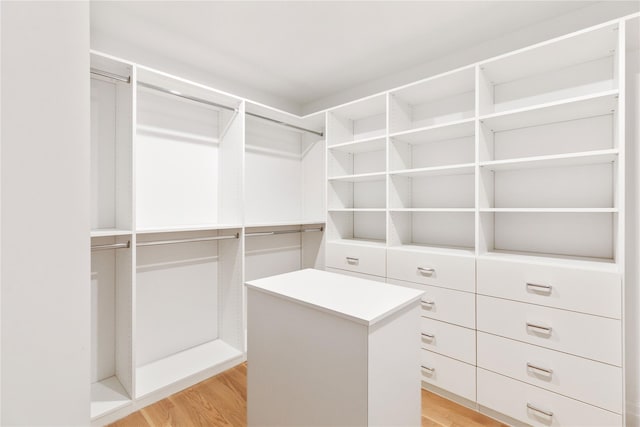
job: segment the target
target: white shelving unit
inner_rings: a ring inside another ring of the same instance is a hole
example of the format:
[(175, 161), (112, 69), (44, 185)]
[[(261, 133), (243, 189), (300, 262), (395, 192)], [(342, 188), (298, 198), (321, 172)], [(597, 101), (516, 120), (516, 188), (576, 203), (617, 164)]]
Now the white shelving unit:
[[(604, 362), (612, 364), (606, 395), (617, 396), (616, 404), (600, 396), (583, 407), (585, 390), (552, 387), (538, 378), (525, 363), (516, 369), (498, 364), (500, 348), (519, 346), (526, 337), (507, 333), (507, 324), (535, 336), (548, 334), (534, 344), (549, 351), (536, 360), (530, 348), (517, 348), (524, 358), (552, 368), (562, 357), (557, 350), (570, 352), (576, 363), (589, 365), (594, 373), (603, 369), (587, 348), (556, 346), (580, 336), (580, 318), (572, 313), (576, 310), (592, 317), (593, 327), (619, 337), (623, 334), (620, 293), (623, 288), (625, 163), (624, 44), (626, 22), (621, 20), (600, 25), (328, 110), (328, 223), (327, 268), (424, 290), (423, 304), (423, 386), (506, 421), (538, 425), (545, 412), (556, 412), (564, 425), (580, 419), (582, 411), (622, 426), (624, 417), (620, 391), (624, 378), (621, 359), (612, 356)], [(355, 124), (364, 117), (379, 117), (387, 95), (386, 155), (384, 159), (382, 119), (376, 136), (359, 139)], [(586, 284), (610, 310), (605, 314), (587, 301), (568, 297), (577, 282)], [(502, 381), (515, 395), (497, 403), (502, 391), (490, 385)], [(559, 369), (551, 375), (580, 382), (571, 368)], [(609, 346), (614, 354), (620, 354), (622, 342), (615, 340)], [(538, 329), (519, 324), (522, 312)], [(497, 307), (514, 318), (496, 318)], [(592, 284), (582, 277), (604, 275)], [(533, 393), (538, 389), (550, 390), (553, 394)], [(537, 308), (551, 306), (551, 312)]]

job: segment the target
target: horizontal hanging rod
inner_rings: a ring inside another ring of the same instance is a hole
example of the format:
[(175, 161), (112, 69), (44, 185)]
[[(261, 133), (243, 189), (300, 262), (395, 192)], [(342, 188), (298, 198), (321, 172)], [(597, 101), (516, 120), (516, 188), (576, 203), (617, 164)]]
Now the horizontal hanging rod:
[(325, 135), (321, 132), (300, 127), (284, 122), (267, 117), (254, 113), (250, 112), (246, 112), (246, 115), (252, 116), (257, 118), (275, 123), (282, 126), (288, 127), (313, 134), (323, 137)]
[(219, 108), (231, 111), (237, 112), (239, 110), (237, 108), (231, 107), (211, 101), (183, 94), (179, 92), (171, 90), (158, 86), (148, 83), (139, 81), (136, 83), (140, 86), (155, 90), (164, 93), (176, 96), (185, 99), (200, 103)]
[(119, 243), (111, 244), (97, 245), (91, 246), (91, 250), (93, 251), (102, 250), (115, 249), (130, 248), (130, 241), (125, 242), (127, 243)]
[(246, 233), (245, 236), (248, 237), (264, 236), (284, 234), (300, 233), (307, 232), (323, 232), (323, 227), (318, 228), (311, 228), (299, 230), (288, 230), (278, 231), (262, 232)]
[(130, 76), (123, 76), (113, 73), (105, 71), (95, 68), (91, 68), (90, 71), (91, 74), (97, 75), (108, 78), (127, 83), (130, 83)]
[(239, 233), (232, 235), (218, 236), (210, 237), (194, 238), (184, 239), (168, 240), (160, 241), (138, 242), (136, 246), (149, 246), (162, 245), (184, 243), (210, 241), (224, 240), (231, 239), (235, 239), (239, 238)]

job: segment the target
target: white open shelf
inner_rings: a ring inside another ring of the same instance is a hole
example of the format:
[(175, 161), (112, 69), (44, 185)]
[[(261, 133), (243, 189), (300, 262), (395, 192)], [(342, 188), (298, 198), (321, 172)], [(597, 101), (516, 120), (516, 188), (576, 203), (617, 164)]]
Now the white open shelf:
[(612, 89), (604, 91), (550, 102), (481, 116), (479, 119), (486, 129), (497, 132), (559, 122), (563, 122), (585, 118), (607, 115), (613, 113), (617, 108), (618, 89)]
[(389, 209), (405, 208), (409, 209), (416, 208), (475, 209), (475, 180), (474, 167), (466, 173), (446, 174), (442, 175), (426, 174), (392, 175), (389, 181)]
[(617, 159), (618, 153), (617, 149), (603, 150), (575, 153), (530, 157), (491, 161), (479, 163), (481, 168), (493, 171), (522, 169), (529, 168), (539, 168), (550, 167), (587, 165), (603, 163), (614, 163)]
[(382, 94), (344, 105), (333, 109), (328, 112), (327, 119), (328, 126), (327, 133), (329, 140), (328, 146), (333, 146), (342, 144), (348, 142), (363, 141), (386, 136), (386, 95)]
[(329, 240), (328, 243), (334, 243), (354, 245), (361, 246), (386, 247), (386, 241), (382, 239), (353, 238), (342, 238), (338, 239)]
[(346, 142), (329, 146), (330, 151), (338, 151), (350, 153), (357, 153), (377, 151), (384, 150), (386, 146), (386, 137), (374, 137), (366, 138), (355, 141)]
[(419, 168), (400, 170), (395, 170), (389, 173), (393, 176), (414, 177), (442, 176), (447, 175), (459, 175), (474, 174), (475, 170), (475, 163), (470, 163), (468, 164), (459, 164), (444, 166)]
[(386, 178), (386, 172), (376, 172), (374, 173), (368, 173), (349, 175), (330, 177), (328, 181), (341, 182), (360, 182), (381, 181)]
[(279, 221), (273, 222), (251, 223), (244, 224), (245, 228), (275, 227), (279, 226), (298, 225), (307, 225), (324, 224), (326, 221), (323, 219), (310, 219), (308, 220), (306, 219), (304, 220)]
[(90, 237), (105, 237), (112, 236), (131, 235), (133, 230), (127, 230), (112, 228), (106, 228), (104, 229), (92, 229), (90, 233)]
[(432, 210), (426, 211), (400, 211), (392, 210), (389, 215), (390, 246), (437, 248), (446, 248), (464, 251), (475, 251), (475, 210), (453, 211)]
[(408, 133), (397, 134), (390, 138), (389, 153), (389, 166), (391, 171), (432, 167), (438, 167), (473, 163), (475, 159), (475, 120), (471, 119), (448, 124), (425, 128)]
[(374, 211), (332, 211), (328, 212), (327, 230), (329, 241), (342, 240), (356, 240), (382, 242), (386, 241), (386, 209), (382, 209)]
[(330, 178), (335, 177), (385, 172), (386, 164), (386, 138), (377, 138), (364, 142), (348, 143), (337, 146), (330, 147), (328, 153), (328, 175)]
[(237, 229), (242, 228), (242, 224), (205, 224), (183, 225), (175, 225), (159, 227), (137, 229), (135, 234), (144, 234), (167, 233), (177, 232), (200, 231), (214, 230)]
[(584, 95), (617, 88), (615, 59), (617, 59), (617, 24), (600, 27), (550, 41), (495, 58), (480, 65), (480, 114), (486, 114)]
[(243, 357), (243, 352), (222, 340), (218, 339), (185, 350), (139, 367), (136, 371), (136, 397), (140, 398), (154, 392), (162, 389), (182, 380), (233, 361), (241, 361)]
[(394, 133), (472, 118), (475, 114), (475, 67), (468, 67), (463, 69), (427, 79), (423, 81), (391, 91), (389, 96), (390, 110), (390, 133)]

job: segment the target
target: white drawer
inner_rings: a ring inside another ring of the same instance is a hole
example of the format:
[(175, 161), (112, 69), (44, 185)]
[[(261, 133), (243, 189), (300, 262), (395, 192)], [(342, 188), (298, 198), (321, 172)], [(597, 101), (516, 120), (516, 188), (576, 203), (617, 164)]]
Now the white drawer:
[(421, 340), (423, 349), (429, 350), (470, 364), (475, 365), (476, 361), (476, 347), (475, 330), (469, 329), (451, 324), (423, 317), (421, 317), (421, 329), (422, 335)]
[(426, 350), (421, 350), (421, 364), (422, 380), (427, 383), (443, 389), (469, 400), (475, 401), (476, 393), (476, 367)]
[[(562, 310), (484, 296), (477, 296), (478, 330), (561, 351), (615, 365), (621, 366), (622, 351), (621, 332), (621, 322), (617, 320)], [(541, 328), (550, 328), (549, 332)]]
[(477, 293), (482, 294), (592, 314), (619, 319), (621, 318), (621, 278), (618, 273), (542, 264), (538, 264), (490, 259), (479, 257), (477, 261)]
[(618, 413), (622, 413), (623, 396), (622, 369), (606, 364), (516, 341), (479, 332), (477, 350), (478, 366), (539, 387)]
[(475, 292), (475, 256), (462, 256), (446, 255), (395, 248), (387, 251), (387, 276), (394, 279), (409, 281), (424, 284), (432, 285), (471, 292)]
[(360, 273), (349, 271), (332, 268), (325, 268), (326, 271), (349, 276), (354, 277), (370, 280), (386, 283), (386, 279), (383, 277)]
[[(478, 368), (477, 376), (478, 386), (478, 403), (484, 406), (531, 425), (543, 427), (555, 426), (569, 427), (605, 427), (622, 425), (622, 417), (619, 415), (521, 382)], [(547, 416), (540, 411), (549, 412)]]
[(375, 247), (363, 245), (336, 243), (327, 243), (326, 248), (326, 266), (335, 268), (384, 277), (386, 276), (386, 248), (382, 247)]
[(433, 319), (451, 323), (473, 329), (475, 329), (475, 294), (461, 291), (447, 289), (426, 285), (421, 285), (409, 282), (387, 279), (387, 283), (414, 288), (425, 292), (421, 303), (422, 309), (420, 315)]

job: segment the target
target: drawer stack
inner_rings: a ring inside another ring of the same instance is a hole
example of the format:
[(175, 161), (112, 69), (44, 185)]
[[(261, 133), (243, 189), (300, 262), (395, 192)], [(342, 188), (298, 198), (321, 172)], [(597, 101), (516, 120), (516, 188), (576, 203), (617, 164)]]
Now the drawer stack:
[(425, 291), (422, 300), (421, 327), (422, 339), (421, 370), (424, 383), (452, 393), (471, 401), (476, 400), (476, 367), (475, 298), (475, 260), (473, 256), (444, 255), (425, 251), (414, 251), (391, 247), (387, 252), (387, 283), (409, 287)]
[(532, 425), (561, 425), (600, 426), (622, 425), (623, 401), (621, 276), (610, 266), (596, 266), (586, 262), (561, 264), (525, 262), (479, 257), (477, 261), (477, 398), (478, 404)]

